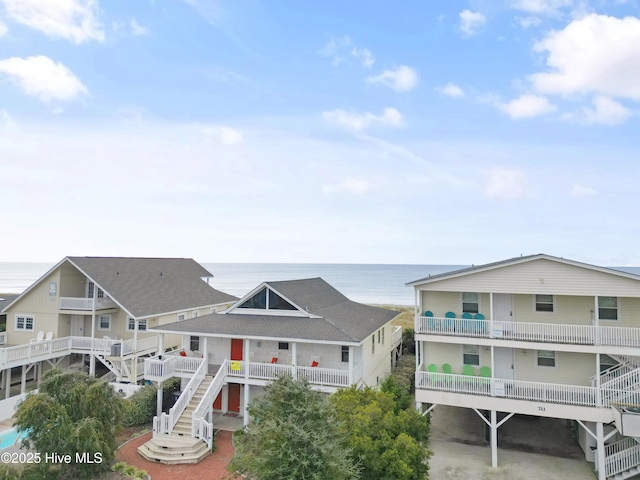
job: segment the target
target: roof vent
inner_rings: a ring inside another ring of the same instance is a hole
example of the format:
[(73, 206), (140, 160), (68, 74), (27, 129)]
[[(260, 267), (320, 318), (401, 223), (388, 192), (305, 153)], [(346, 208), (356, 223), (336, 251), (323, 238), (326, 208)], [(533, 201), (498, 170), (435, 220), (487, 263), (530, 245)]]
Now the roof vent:
[(163, 277), (163, 272), (160, 272), (160, 276)]

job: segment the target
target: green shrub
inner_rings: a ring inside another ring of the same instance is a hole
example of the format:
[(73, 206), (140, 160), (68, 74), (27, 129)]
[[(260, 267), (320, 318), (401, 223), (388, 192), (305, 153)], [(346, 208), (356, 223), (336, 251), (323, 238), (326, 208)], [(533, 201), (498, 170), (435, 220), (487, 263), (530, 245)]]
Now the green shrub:
[(148, 385), (135, 392), (131, 397), (125, 400), (126, 406), (123, 424), (125, 427), (143, 425), (152, 422), (153, 418), (156, 413), (157, 391), (156, 387), (152, 385)]
[(402, 335), (402, 346), (403, 354), (408, 354), (412, 355), (415, 354), (415, 339), (414, 337), (415, 333), (413, 328), (403, 328)]

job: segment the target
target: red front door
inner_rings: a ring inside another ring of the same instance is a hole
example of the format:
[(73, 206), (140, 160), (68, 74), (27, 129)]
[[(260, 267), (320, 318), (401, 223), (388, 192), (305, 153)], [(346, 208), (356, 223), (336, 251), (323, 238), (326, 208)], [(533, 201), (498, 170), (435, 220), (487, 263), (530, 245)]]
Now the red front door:
[(228, 407), (229, 411), (240, 413), (240, 384), (228, 384)]
[(243, 340), (241, 339), (232, 339), (231, 342), (231, 348), (230, 359), (233, 360), (243, 360)]
[(218, 395), (213, 404), (213, 409), (220, 410), (222, 409), (222, 390)]

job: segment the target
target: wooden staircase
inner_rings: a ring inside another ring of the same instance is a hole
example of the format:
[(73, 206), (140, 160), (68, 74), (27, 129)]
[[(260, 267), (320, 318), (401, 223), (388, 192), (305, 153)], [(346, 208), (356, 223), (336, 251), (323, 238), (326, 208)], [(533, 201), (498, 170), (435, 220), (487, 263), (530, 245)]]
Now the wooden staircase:
[(205, 441), (191, 437), (192, 427), (192, 414), (200, 402), (213, 379), (211, 375), (207, 375), (198, 387), (191, 400), (176, 423), (171, 434), (165, 435), (159, 434), (138, 448), (138, 453), (149, 461), (166, 464), (179, 464), (198, 463), (212, 453)]

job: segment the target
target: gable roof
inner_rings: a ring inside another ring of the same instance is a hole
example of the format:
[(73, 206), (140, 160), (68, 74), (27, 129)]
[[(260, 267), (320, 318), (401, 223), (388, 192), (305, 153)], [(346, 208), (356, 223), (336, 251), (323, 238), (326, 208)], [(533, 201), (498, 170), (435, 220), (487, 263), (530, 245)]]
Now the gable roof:
[[(213, 334), (246, 337), (263, 337), (301, 339), (331, 342), (360, 343), (399, 314), (401, 312), (361, 304), (350, 300), (320, 277), (300, 280), (265, 282), (260, 286), (265, 285), (308, 312), (308, 316), (297, 316), (251, 313), (226, 313), (216, 313), (151, 329), (169, 332)], [(249, 294), (238, 301), (236, 305), (240, 304), (246, 300)]]
[(454, 278), (496, 269), (514, 265), (526, 263), (542, 259), (595, 271), (614, 275), (635, 280), (640, 280), (640, 275), (613, 269), (612, 268), (602, 267), (541, 253), (532, 255), (516, 257), (504, 260), (476, 266), (476, 265), (452, 271), (429, 276), (415, 281), (406, 283), (406, 286), (416, 286), (446, 279)]
[(22, 297), (57, 268), (68, 262), (89, 278), (127, 312), (137, 318), (147, 317), (194, 308), (229, 303), (235, 301), (237, 297), (215, 290), (202, 279), (213, 275), (193, 259), (181, 258), (141, 258), (119, 257), (66, 257), (18, 297)]
[(15, 300), (19, 295), (17, 294), (3, 294), (1, 295), (0, 296), (0, 313), (7, 306)]

